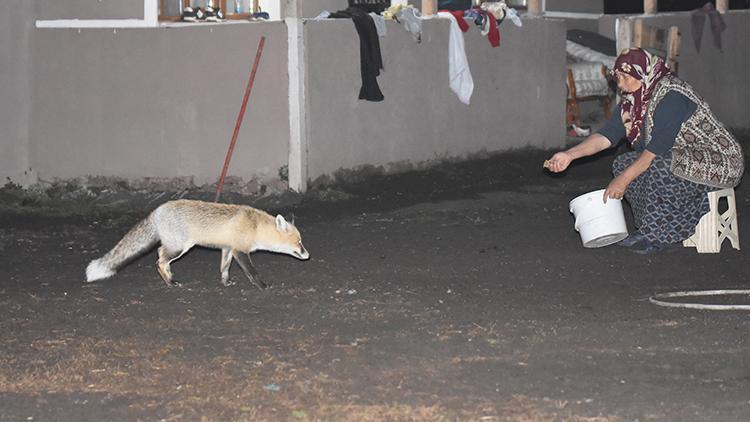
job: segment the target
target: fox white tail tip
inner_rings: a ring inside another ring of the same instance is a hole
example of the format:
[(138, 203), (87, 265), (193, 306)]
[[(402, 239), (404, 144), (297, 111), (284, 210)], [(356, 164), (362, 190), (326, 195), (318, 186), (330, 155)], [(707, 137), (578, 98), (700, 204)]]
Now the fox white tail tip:
[(91, 282), (107, 278), (113, 276), (116, 272), (101, 263), (100, 260), (95, 260), (90, 262), (86, 269), (86, 282)]

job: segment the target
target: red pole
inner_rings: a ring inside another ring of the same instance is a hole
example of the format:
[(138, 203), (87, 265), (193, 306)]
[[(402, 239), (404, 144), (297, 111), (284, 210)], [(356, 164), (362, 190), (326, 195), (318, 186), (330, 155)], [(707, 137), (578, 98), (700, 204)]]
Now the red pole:
[(256, 55), (250, 76), (236, 123), (220, 177), (214, 202), (218, 203), (223, 186), (230, 161), (236, 141), (243, 118), (254, 81), (257, 69), (261, 56), (265, 42), (265, 36), (261, 36)]

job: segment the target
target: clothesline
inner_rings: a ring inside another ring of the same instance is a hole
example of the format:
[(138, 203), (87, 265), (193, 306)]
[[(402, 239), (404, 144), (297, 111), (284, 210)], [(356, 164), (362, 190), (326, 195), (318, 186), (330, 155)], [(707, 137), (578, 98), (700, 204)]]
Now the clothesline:
[(486, 2), (479, 6), (463, 10), (439, 10), (436, 16), (423, 17), (419, 10), (410, 5), (397, 4), (387, 8), (379, 8), (375, 6), (352, 6), (350, 0), (350, 7), (341, 11), (334, 12), (322, 11), (314, 20), (333, 18), (352, 18), (360, 39), (360, 58), (362, 81), (359, 98), (370, 101), (382, 101), (384, 97), (378, 86), (377, 79), (383, 67), (379, 38), (387, 35), (386, 20), (393, 20), (401, 24), (417, 43), (422, 42), (422, 20), (435, 18), (449, 19), (451, 23), (449, 42), (449, 85), (461, 102), (468, 105), (472, 94), (474, 85), (465, 52), (463, 34), (469, 30), (468, 20), (481, 28), (482, 35), (486, 36), (493, 48), (499, 46), (501, 41), (498, 27), (507, 17), (517, 26), (523, 26), (516, 10), (507, 6), (504, 2)]

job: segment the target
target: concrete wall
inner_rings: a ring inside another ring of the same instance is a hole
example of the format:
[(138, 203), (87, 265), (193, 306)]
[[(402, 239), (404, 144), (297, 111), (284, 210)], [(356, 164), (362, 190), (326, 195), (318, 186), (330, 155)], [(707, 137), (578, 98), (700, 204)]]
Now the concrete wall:
[(30, 136), (33, 141), (30, 160), (42, 179), (71, 178), (87, 175), (120, 177), (125, 179), (192, 177), (197, 185), (215, 181), (219, 174), (234, 127), (260, 36), (266, 35), (266, 44), (229, 173), (248, 181), (253, 179), (278, 180), (278, 170), (287, 164), (289, 135), (288, 122), (287, 38), (285, 24), (267, 22), (132, 29), (36, 29), (31, 103), (33, 119)]
[(555, 11), (581, 13), (604, 13), (604, 0), (547, 0), (545, 4), (546, 11)]
[[(728, 28), (722, 33), (723, 52), (714, 46), (709, 22), (705, 24), (700, 52), (696, 50), (691, 34), (690, 12), (667, 13), (651, 16), (639, 16), (645, 23), (658, 27), (666, 28), (672, 25), (678, 25), (681, 35), (681, 43), (679, 61), (679, 76), (692, 84), (709, 103), (719, 119), (729, 127), (747, 129), (750, 125), (750, 85), (747, 81), (747, 70), (750, 65), (750, 45), (747, 41), (750, 37), (750, 10), (731, 10), (722, 16)], [(600, 27), (604, 36), (614, 37), (615, 20), (616, 16), (605, 16), (602, 20)]]
[(143, 19), (144, 15), (144, 0), (40, 0), (28, 1), (27, 2), (36, 4), (36, 10), (35, 19)]
[(575, 29), (588, 31), (596, 33), (599, 32), (599, 25), (600, 19), (597, 17), (593, 18), (564, 18), (566, 25), (566, 29), (570, 30)]
[[(286, 188), (279, 175), (289, 163), (290, 138), (287, 28), (285, 22), (176, 25), (131, 29), (38, 29), (33, 26), (36, 19), (76, 18), (51, 0), (12, 1), (12, 14), (0, 16), (0, 59), (0, 125), (0, 177), (23, 183), (87, 177), (134, 181), (211, 183), (217, 180), (231, 136), (260, 35), (266, 35), (267, 43), (229, 172), (246, 186), (261, 182), (276, 190)], [(494, 50), (474, 26), (464, 37), (475, 84), (471, 107), (460, 103), (448, 86), (448, 21), (437, 20), (424, 22), (424, 41), (418, 45), (397, 23), (389, 23), (389, 35), (382, 43), (386, 72), (378, 79), (387, 99), (381, 103), (360, 101), (359, 41), (351, 20), (307, 22), (304, 30), (306, 46), (305, 105), (307, 167), (309, 180), (365, 165), (379, 165), (391, 170), (429, 164), (442, 157), (456, 158), (526, 146), (560, 146), (564, 141), (564, 22), (541, 19), (525, 19), (523, 29), (507, 23), (501, 27), (502, 45)], [(109, 5), (109, 9), (76, 16), (91, 19), (128, 17), (118, 3), (77, 0), (69, 4), (77, 10)], [(322, 9), (338, 10), (337, 4), (304, 3), (312, 17)]]
[[(285, 22), (181, 25), (138, 29), (34, 29), (34, 19), (72, 18), (67, 9), (50, 0), (11, 0), (0, 19), (0, 177), (18, 182), (98, 176), (131, 180), (187, 178), (198, 184), (216, 182), (234, 126), (258, 40), (265, 34), (267, 43), (229, 173), (251, 186), (255, 181), (284, 189), (278, 173), (287, 167), (290, 141), (287, 48), (287, 28)], [(358, 36), (349, 20), (309, 21), (304, 25), (306, 47), (305, 103), (306, 169), (310, 179), (319, 179), (341, 170), (373, 165), (392, 170), (427, 165), (439, 158), (456, 158), (526, 146), (557, 147), (564, 143), (564, 55), (565, 23), (561, 20), (525, 18), (522, 29), (506, 23), (501, 27), (502, 45), (494, 50), (473, 25), (465, 36), (467, 53), (476, 88), (469, 107), (459, 102), (448, 86), (448, 21), (425, 21), (423, 43), (417, 44), (397, 23), (389, 22), (389, 36), (381, 41), (386, 70), (378, 79), (386, 100), (377, 104), (356, 99), (360, 85)], [(655, 25), (679, 24), (683, 35), (680, 73), (703, 93), (727, 126), (750, 128), (749, 87), (745, 80), (750, 34), (750, 11), (732, 11), (725, 16), (724, 53), (713, 47), (707, 24), (700, 54), (693, 48), (687, 12), (648, 18)], [(65, 3), (86, 18), (125, 18), (127, 9), (140, 18), (139, 1), (75, 0)], [(303, 15), (314, 16), (322, 9), (343, 9), (344, 0), (305, 0)], [(604, 35), (614, 36), (614, 17), (604, 17), (598, 24)]]
[(326, 10), (333, 12), (346, 9), (348, 4), (346, 0), (297, 0), (301, 9), (301, 13), (300, 16), (306, 18), (312, 18), (318, 15), (321, 11)]
[(359, 41), (352, 23), (348, 20), (310, 21), (305, 25), (308, 59), (309, 178), (313, 179), (340, 169), (355, 168), (366, 164), (384, 166), (408, 163), (416, 164), (442, 157), (460, 157), (481, 151), (496, 151), (527, 146), (550, 147), (564, 143), (564, 101), (565, 26), (562, 20), (526, 19), (521, 29), (509, 23), (501, 27), (501, 46), (494, 49), (473, 25), (465, 35), (467, 55), (475, 87), (470, 106), (464, 105), (449, 88), (448, 69), (449, 21), (438, 19), (424, 22), (422, 44), (417, 44), (403, 28), (392, 21), (388, 26), (388, 36), (380, 42), (385, 70), (377, 80), (386, 100), (376, 103), (358, 100), (360, 86)]
[(616, 40), (616, 21), (618, 18), (629, 17), (625, 15), (604, 15), (599, 18), (598, 24), (598, 32), (603, 35), (611, 38)]
[(29, 171), (30, 165), (28, 160), (30, 109), (30, 83), (33, 25), (33, 4), (24, 0), (7, 0), (3, 4), (7, 12), (0, 14), (0, 129), (0, 186), (4, 185), (9, 178), (16, 183), (27, 184), (33, 180), (33, 176)]

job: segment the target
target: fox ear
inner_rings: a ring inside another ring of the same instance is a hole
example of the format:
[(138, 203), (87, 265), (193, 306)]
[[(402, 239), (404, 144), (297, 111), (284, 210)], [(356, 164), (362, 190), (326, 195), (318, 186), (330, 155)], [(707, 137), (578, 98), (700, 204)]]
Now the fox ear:
[(295, 223), (295, 217), (294, 213), (292, 213), (291, 212), (289, 221), (293, 226)]
[(277, 229), (281, 231), (287, 231), (288, 226), (287, 222), (282, 215), (277, 215), (275, 219)]

